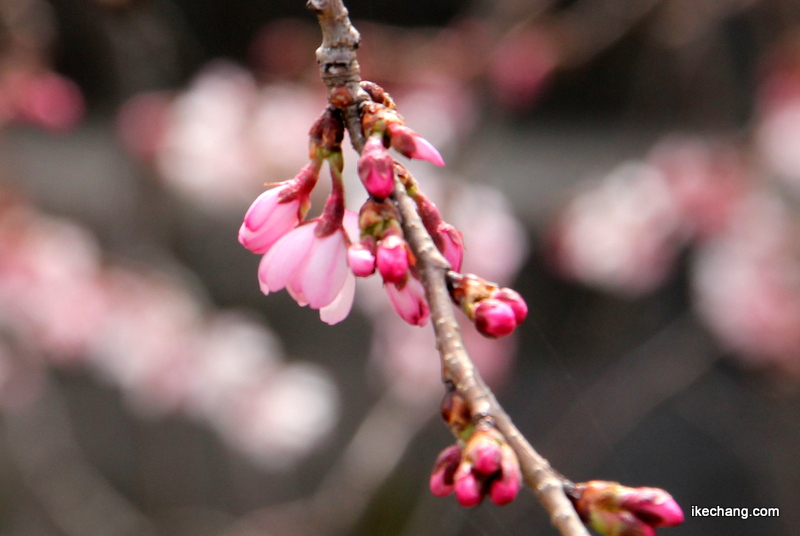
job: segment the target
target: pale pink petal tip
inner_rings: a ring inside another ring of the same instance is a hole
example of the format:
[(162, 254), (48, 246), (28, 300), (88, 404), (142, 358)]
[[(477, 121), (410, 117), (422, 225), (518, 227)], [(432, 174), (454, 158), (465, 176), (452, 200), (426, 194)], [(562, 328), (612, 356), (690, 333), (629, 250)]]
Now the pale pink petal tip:
[(428, 141), (424, 138), (417, 135), (415, 138), (415, 149), (411, 156), (411, 157), (416, 159), (425, 160), (438, 166), (444, 166), (445, 163), (439, 151)]
[(355, 292), (355, 277), (351, 272), (347, 277), (341, 291), (330, 304), (320, 309), (320, 319), (324, 322), (330, 325), (334, 325), (344, 320), (349, 314), (352, 308)]

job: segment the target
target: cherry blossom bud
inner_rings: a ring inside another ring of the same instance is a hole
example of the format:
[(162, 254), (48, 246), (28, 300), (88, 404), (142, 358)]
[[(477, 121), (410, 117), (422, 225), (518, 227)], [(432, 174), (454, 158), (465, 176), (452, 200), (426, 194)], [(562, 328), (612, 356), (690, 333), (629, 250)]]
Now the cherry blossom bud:
[(399, 152), (408, 158), (424, 160), (428, 161), (438, 166), (444, 166), (444, 162), (440, 154), (432, 144), (411, 129), (397, 122), (389, 122), (387, 126), (390, 136), (392, 147)]
[(503, 443), (503, 437), (494, 427), (485, 427), (476, 430), (466, 445), (464, 453), (464, 457), (472, 464), (473, 470), (485, 476), (490, 476), (500, 470), (502, 458), (501, 446)]
[(376, 262), (377, 268), (385, 283), (400, 283), (406, 279), (409, 268), (408, 248), (405, 240), (396, 235), (391, 235), (384, 238), (379, 242), (376, 255)]
[(461, 461), (462, 453), (460, 447), (456, 444), (448, 447), (441, 452), (437, 458), (430, 480), (430, 488), (432, 493), (438, 497), (444, 497), (452, 493), (455, 489), (454, 475)]
[(497, 505), (502, 506), (511, 502), (517, 495), (521, 486), (521, 473), (518, 460), (515, 453), (508, 445), (504, 443), (501, 448), (502, 456), (500, 477), (492, 481), (489, 493), (492, 502)]
[(468, 508), (476, 506), (480, 504), (483, 498), (482, 487), (482, 483), (472, 470), (472, 465), (468, 462), (462, 461), (455, 473), (454, 477), (455, 481), (455, 492), (457, 500), (463, 506)]
[(259, 254), (266, 253), (276, 241), (295, 227), (305, 215), (310, 205), (309, 195), (318, 180), (319, 162), (312, 162), (305, 166), (294, 179), (286, 181), (263, 193), (255, 200), (245, 215), (238, 237), (241, 244), (251, 251)]
[(373, 135), (367, 141), (358, 162), (358, 174), (367, 191), (373, 196), (380, 199), (384, 199), (390, 196), (394, 188), (394, 162), (384, 146), (382, 140), (382, 135)]
[(349, 246), (348, 251), (348, 264), (356, 277), (368, 277), (374, 273), (376, 265), (376, 259), (374, 254), (368, 247), (361, 243), (354, 243)]
[(633, 493), (622, 503), (622, 507), (630, 511), (638, 518), (655, 527), (674, 526), (683, 522), (684, 515), (680, 507), (668, 493), (658, 488), (650, 488), (644, 487), (635, 489)]
[(522, 297), (515, 291), (509, 288), (501, 288), (491, 296), (493, 298), (499, 300), (509, 305), (514, 312), (517, 325), (521, 324), (526, 318), (528, 311), (527, 305)]
[(386, 283), (385, 288), (388, 296), (393, 307), (400, 317), (408, 323), (414, 325), (422, 327), (426, 325), (430, 317), (430, 311), (429, 306), (425, 298), (425, 290), (420, 281), (409, 275), (404, 285), (398, 285), (391, 283)]
[(437, 228), (436, 231), (441, 241), (441, 251), (446, 260), (450, 263), (452, 270), (460, 273), (463, 259), (464, 250), (462, 233), (454, 227), (446, 222), (442, 222)]
[(606, 536), (654, 536), (656, 527), (679, 525), (684, 519), (682, 511), (675, 501), (666, 491), (656, 488), (630, 488), (615, 482), (592, 481), (578, 484), (570, 490), (569, 495), (581, 519), (596, 531)]
[(514, 311), (511, 306), (504, 302), (497, 299), (490, 298), (479, 302), (475, 309), (475, 326), (480, 333), (488, 337), (495, 338), (503, 337), (513, 332), (517, 325), (516, 316)]

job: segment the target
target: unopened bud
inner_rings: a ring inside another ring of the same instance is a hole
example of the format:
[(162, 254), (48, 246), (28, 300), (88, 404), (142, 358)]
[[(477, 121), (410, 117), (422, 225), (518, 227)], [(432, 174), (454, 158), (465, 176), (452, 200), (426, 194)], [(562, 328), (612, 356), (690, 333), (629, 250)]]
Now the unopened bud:
[(492, 482), (489, 493), (491, 499), (494, 504), (501, 506), (509, 503), (515, 499), (521, 486), (521, 473), (517, 456), (508, 444), (504, 443), (501, 448), (502, 453), (501, 470), (500, 477)]
[(569, 497), (582, 520), (598, 532), (606, 536), (650, 536), (655, 534), (654, 527), (672, 526), (680, 524), (684, 518), (682, 511), (675, 501), (666, 491), (656, 488), (630, 488), (615, 482), (597, 481), (575, 484), (569, 492)]
[(502, 435), (493, 427), (481, 427), (476, 429), (472, 436), (467, 443), (464, 453), (465, 459), (469, 460), (472, 464), (473, 470), (485, 476), (489, 476), (500, 470), (502, 458), (501, 446), (504, 442)]
[(430, 479), (430, 488), (432, 493), (438, 497), (444, 497), (455, 491), (455, 484), (454, 475), (461, 461), (462, 455), (461, 448), (456, 444), (448, 447), (441, 452), (437, 458)]
[(495, 299), (487, 299), (479, 302), (475, 309), (475, 325), (478, 331), (485, 336), (493, 338), (498, 338), (506, 336), (513, 332), (517, 325), (516, 316), (514, 310), (505, 302)]
[(409, 268), (409, 260), (408, 247), (405, 240), (396, 235), (391, 235), (384, 238), (379, 242), (376, 255), (376, 265), (385, 283), (400, 283), (406, 280)]
[(483, 498), (482, 487), (482, 483), (472, 470), (471, 463), (462, 461), (454, 475), (456, 498), (461, 505), (468, 508), (476, 506), (480, 504)]
[(444, 166), (444, 162), (438, 150), (429, 142), (413, 130), (397, 122), (388, 122), (388, 128), (392, 147), (405, 156), (409, 158), (429, 161), (438, 166)]
[(501, 288), (491, 296), (493, 298), (499, 300), (509, 305), (514, 312), (517, 324), (518, 325), (524, 321), (528, 313), (528, 308), (526, 303), (519, 293), (509, 288)]
[(367, 277), (373, 274), (375, 270), (376, 262), (375, 256), (371, 250), (362, 243), (354, 243), (349, 246), (347, 257), (348, 264), (354, 275), (358, 277)]
[(453, 271), (460, 272), (462, 264), (464, 251), (463, 238), (462, 233), (448, 223), (443, 222), (436, 228), (436, 233), (442, 246), (440, 248), (443, 255), (450, 264)]
[(385, 199), (392, 194), (394, 187), (394, 161), (383, 145), (381, 136), (371, 136), (365, 145), (358, 162), (358, 173), (361, 180), (370, 195), (380, 199)]

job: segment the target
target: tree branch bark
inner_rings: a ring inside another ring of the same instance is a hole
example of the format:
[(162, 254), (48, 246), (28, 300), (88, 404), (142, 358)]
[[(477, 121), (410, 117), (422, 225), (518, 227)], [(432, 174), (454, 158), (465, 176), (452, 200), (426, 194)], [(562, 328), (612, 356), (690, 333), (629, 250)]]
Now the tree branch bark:
[[(452, 385), (470, 406), (474, 419), (491, 419), (518, 456), (524, 480), (535, 492), (550, 516), (552, 524), (565, 536), (589, 536), (587, 531), (565, 493), (565, 487), (571, 483), (553, 469), (545, 458), (538, 454), (515, 426), (484, 382), (465, 350), (446, 285), (446, 276), (449, 266), (439, 252), (417, 213), (415, 202), (409, 197), (403, 184), (397, 179), (392, 197), (401, 212), (405, 237), (417, 259), (421, 277), (431, 311), (431, 318), (441, 359), (443, 381)], [(354, 148), (360, 153), (365, 143), (360, 121), (359, 104), (368, 97), (359, 85), (360, 75), (356, 54), (360, 36), (352, 25), (342, 0), (309, 0), (307, 6), (317, 15), (323, 35), (322, 45), (316, 50), (322, 80), (328, 88), (329, 102), (334, 103), (334, 96), (341, 97), (342, 88), (346, 88), (349, 98), (341, 108)]]

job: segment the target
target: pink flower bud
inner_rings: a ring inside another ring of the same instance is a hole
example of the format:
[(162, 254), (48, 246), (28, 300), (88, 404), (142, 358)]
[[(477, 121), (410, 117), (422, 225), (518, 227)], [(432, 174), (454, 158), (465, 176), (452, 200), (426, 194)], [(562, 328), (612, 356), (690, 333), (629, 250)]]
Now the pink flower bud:
[(254, 253), (262, 254), (267, 252), (274, 243), (298, 224), (300, 220), (299, 214), (301, 206), (300, 199), (295, 199), (285, 203), (280, 202), (280, 195), (286, 186), (274, 188), (263, 193), (256, 199), (247, 212), (240, 228), (238, 237), (241, 244)]
[(622, 508), (629, 510), (638, 518), (654, 527), (673, 526), (683, 523), (684, 515), (681, 509), (674, 499), (666, 491), (656, 488), (643, 487), (634, 489), (632, 494), (622, 502)]
[(501, 473), (500, 477), (492, 482), (489, 493), (491, 499), (494, 504), (501, 506), (509, 503), (514, 500), (518, 493), (521, 485), (521, 473), (516, 455), (508, 445), (504, 444), (502, 448), (502, 452)]
[(238, 237), (241, 244), (254, 253), (262, 254), (267, 252), (276, 241), (298, 225), (308, 209), (310, 204), (309, 195), (318, 179), (319, 163), (313, 162), (305, 166), (295, 178), (281, 183), (275, 187), (261, 194), (253, 203), (245, 215)]
[(471, 465), (467, 462), (462, 462), (459, 466), (454, 476), (455, 482), (455, 492), (458, 502), (463, 506), (468, 508), (476, 506), (480, 504), (483, 497), (482, 488), (482, 484), (473, 472)]
[(493, 298), (499, 300), (509, 305), (514, 312), (517, 325), (521, 324), (526, 318), (528, 311), (527, 305), (523, 298), (515, 291), (509, 288), (501, 288), (491, 296)]
[(399, 288), (396, 284), (390, 283), (385, 285), (386, 292), (394, 309), (403, 320), (412, 325), (420, 326), (425, 326), (430, 316), (430, 311), (429, 306), (425, 298), (425, 291), (420, 281), (410, 275), (403, 286)]
[(401, 124), (392, 122), (388, 124), (392, 147), (399, 152), (408, 158), (424, 160), (428, 161), (438, 166), (444, 166), (444, 162), (440, 154), (433, 145), (411, 129)]
[(374, 254), (364, 245), (360, 243), (354, 243), (349, 246), (348, 251), (348, 264), (356, 277), (368, 277), (374, 273), (376, 265), (376, 259)]
[(409, 268), (408, 249), (405, 240), (395, 235), (391, 235), (382, 239), (378, 245), (376, 257), (376, 265), (385, 283), (399, 283), (405, 280), (407, 276)]
[(485, 429), (479, 429), (475, 431), (465, 447), (465, 458), (473, 465), (473, 470), (485, 476), (490, 476), (500, 470), (502, 458), (501, 447), (503, 439), (494, 428), (489, 428)]
[(394, 188), (394, 162), (384, 146), (380, 136), (371, 136), (365, 145), (358, 163), (358, 174), (367, 191), (373, 196), (380, 199), (384, 199), (390, 196)]
[(579, 516), (596, 531), (606, 536), (655, 536), (655, 527), (677, 525), (683, 521), (683, 513), (675, 501), (666, 491), (655, 488), (630, 488), (615, 482), (592, 481), (584, 483), (576, 484), (569, 494)]
[(517, 325), (516, 316), (514, 310), (506, 303), (497, 299), (489, 298), (479, 302), (475, 310), (475, 326), (480, 333), (488, 337), (495, 338), (506, 336), (513, 332)]
[(518, 494), (520, 487), (520, 480), (518, 472), (509, 474), (503, 473), (500, 478), (492, 482), (489, 493), (491, 501), (498, 506), (503, 506), (513, 501)]
[(436, 231), (441, 240), (442, 248), (442, 253), (451, 266), (452, 270), (460, 273), (463, 259), (464, 250), (462, 233), (448, 223), (443, 222), (438, 226)]
[(457, 445), (451, 445), (440, 453), (436, 460), (430, 480), (430, 488), (432, 493), (438, 497), (445, 497), (454, 491), (455, 487), (454, 475), (461, 461), (461, 448)]

